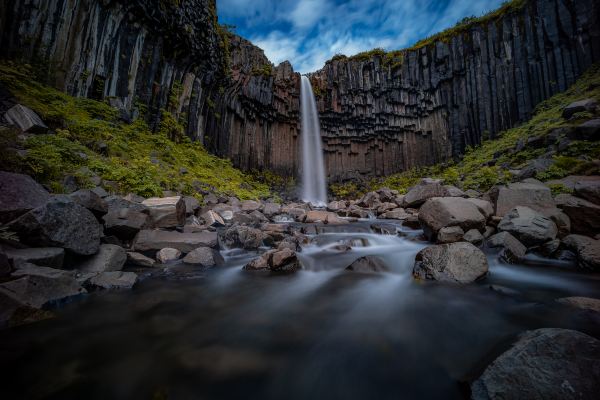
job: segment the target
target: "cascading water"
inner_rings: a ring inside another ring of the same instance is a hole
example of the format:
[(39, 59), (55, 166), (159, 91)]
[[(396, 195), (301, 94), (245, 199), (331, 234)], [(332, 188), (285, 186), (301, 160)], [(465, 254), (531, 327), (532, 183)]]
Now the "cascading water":
[(327, 201), (326, 181), (320, 130), (320, 125), (315, 100), (310, 81), (307, 76), (302, 76), (301, 83), (301, 117), (302, 151), (302, 191), (301, 196), (304, 201), (309, 202), (315, 205), (325, 205)]

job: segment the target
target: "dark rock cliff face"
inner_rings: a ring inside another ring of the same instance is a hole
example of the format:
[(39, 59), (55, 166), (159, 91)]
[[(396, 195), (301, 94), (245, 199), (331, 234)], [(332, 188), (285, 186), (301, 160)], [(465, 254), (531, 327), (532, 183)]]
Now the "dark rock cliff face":
[[(273, 67), (260, 49), (233, 34), (224, 34), (215, 21), (215, 0), (9, 0), (0, 2), (0, 58), (19, 58), (46, 66), (51, 83), (73, 95), (107, 99), (132, 117), (145, 105), (149, 122), (155, 127), (163, 109), (168, 108), (186, 125), (187, 134), (215, 153), (231, 159), (241, 169), (269, 169), (284, 175), (296, 175), (299, 168), (299, 77), (287, 62)], [(460, 155), (468, 145), (478, 144), (484, 135), (492, 136), (529, 118), (537, 103), (568, 87), (587, 67), (600, 59), (600, 3), (596, 0), (529, 0), (525, 8), (426, 47), (402, 52), (401, 59), (388, 64), (381, 55), (362, 60), (341, 59), (330, 62), (311, 76), (318, 100), (329, 180), (351, 179), (359, 176), (389, 174), (415, 166), (427, 165)], [(174, 110), (168, 103), (174, 92), (179, 99)]]
[(403, 52), (399, 63), (386, 63), (384, 57), (376, 56), (366, 60), (339, 59), (327, 63), (325, 67), (310, 76), (317, 93), (329, 176), (338, 179), (358, 174), (389, 174), (415, 166), (433, 164), (461, 154), (466, 146), (480, 143), (483, 135), (493, 137), (499, 132), (529, 118), (537, 104), (571, 85), (584, 70), (600, 59), (600, 3), (596, 0), (530, 0), (522, 10), (504, 16), (451, 38), (448, 42), (438, 41), (423, 48)]

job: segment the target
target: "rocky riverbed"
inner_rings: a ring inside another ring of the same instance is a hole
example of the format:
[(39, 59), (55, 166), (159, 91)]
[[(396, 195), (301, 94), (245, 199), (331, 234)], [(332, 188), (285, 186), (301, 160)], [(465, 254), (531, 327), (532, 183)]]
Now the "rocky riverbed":
[(82, 398), (141, 398), (238, 397), (245, 393), (270, 398), (342, 397), (347, 398), (515, 398), (517, 391), (541, 398), (594, 398), (599, 381), (600, 337), (600, 262), (598, 197), (600, 181), (592, 177), (570, 177), (563, 182), (573, 185), (573, 194), (553, 196), (543, 183), (530, 179), (495, 188), (487, 193), (465, 192), (434, 179), (425, 179), (404, 195), (385, 188), (353, 201), (333, 201), (321, 210), (304, 203), (279, 204), (207, 195), (202, 202), (179, 195), (147, 199), (132, 195), (110, 195), (100, 188), (82, 189), (69, 195), (52, 195), (28, 176), (1, 172), (0, 217), (7, 228), (2, 237), (0, 298), (3, 329), (0, 352), (10, 369), (5, 390), (18, 398)]

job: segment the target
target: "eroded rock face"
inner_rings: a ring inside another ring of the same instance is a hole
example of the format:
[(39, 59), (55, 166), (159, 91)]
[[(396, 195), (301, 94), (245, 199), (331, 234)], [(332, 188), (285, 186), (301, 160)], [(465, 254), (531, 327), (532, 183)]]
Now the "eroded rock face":
[(593, 399), (597, 397), (598, 382), (600, 381), (600, 341), (578, 331), (553, 328), (545, 328), (524, 333), (514, 345), (488, 366), (482, 376), (472, 384), (472, 398), (476, 400), (507, 399)]
[(430, 246), (422, 250), (417, 254), (413, 271), (413, 277), (420, 279), (437, 280), (437, 281), (457, 283), (471, 283), (485, 276), (488, 271), (488, 263), (484, 253), (472, 244), (467, 242), (456, 243)]

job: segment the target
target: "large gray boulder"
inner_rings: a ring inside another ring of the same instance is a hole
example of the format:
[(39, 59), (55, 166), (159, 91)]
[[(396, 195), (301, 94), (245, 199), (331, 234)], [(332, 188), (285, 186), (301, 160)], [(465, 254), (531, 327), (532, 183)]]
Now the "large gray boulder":
[(205, 247), (200, 247), (187, 254), (183, 259), (183, 262), (188, 264), (195, 265), (200, 265), (206, 267), (211, 267), (221, 265), (224, 263), (224, 259), (218, 251), (211, 248)]
[(424, 232), (431, 241), (435, 241), (438, 232), (441, 228), (455, 226), (461, 227), (465, 232), (471, 229), (484, 230), (486, 221), (485, 216), (480, 213), (478, 207), (468, 199), (455, 197), (438, 197), (427, 200), (420, 209), (418, 218)]
[(122, 247), (111, 244), (102, 244), (98, 253), (90, 257), (79, 265), (78, 269), (83, 272), (98, 272), (121, 271), (127, 259), (126, 251)]
[(502, 247), (500, 257), (507, 262), (512, 263), (521, 261), (526, 255), (527, 248), (512, 235), (508, 232), (500, 232), (488, 238), (487, 245), (492, 248)]
[(374, 256), (363, 256), (353, 262), (345, 270), (356, 272), (366, 273), (379, 272), (386, 272), (390, 270), (385, 263), (381, 258)]
[(184, 199), (180, 196), (172, 196), (174, 197), (153, 198), (147, 199), (142, 202), (142, 205), (148, 207), (153, 226), (156, 228), (172, 228), (185, 225), (186, 207)]
[(41, 248), (6, 249), (5, 248), (5, 253), (8, 259), (16, 266), (21, 263), (28, 263), (41, 266), (58, 269), (62, 269), (63, 265), (65, 252), (63, 248), (49, 247), (45, 247)]
[(514, 345), (489, 365), (481, 376), (471, 386), (473, 400), (507, 399), (572, 400), (598, 399), (598, 384), (600, 380), (600, 341), (581, 332), (555, 328), (544, 328), (524, 333)]
[(567, 194), (560, 194), (556, 199), (563, 211), (569, 218), (571, 223), (571, 231), (574, 233), (592, 236), (598, 234), (600, 231), (600, 206), (586, 200)]
[(91, 255), (98, 252), (100, 245), (100, 233), (101, 227), (94, 216), (90, 211), (76, 203), (66, 196), (61, 195), (54, 197), (43, 205), (26, 213), (9, 224), (9, 229), (17, 233), (22, 242), (34, 246), (62, 247), (76, 254), (83, 255)]
[(246, 226), (235, 225), (222, 232), (221, 239), (224, 245), (229, 248), (241, 248), (249, 250), (255, 250), (261, 246), (266, 236), (261, 230)]
[(0, 224), (6, 223), (46, 203), (51, 197), (49, 193), (39, 184), (33, 180), (30, 176), (26, 175), (0, 171)]
[(413, 271), (413, 277), (420, 279), (425, 279), (456, 283), (471, 283), (485, 276), (488, 271), (488, 263), (485, 254), (478, 248), (472, 244), (467, 242), (456, 243), (430, 246), (420, 251), (416, 256)]
[(104, 199), (97, 194), (93, 191), (88, 189), (81, 189), (71, 194), (68, 196), (77, 203), (91, 211), (98, 219), (105, 215), (108, 211), (108, 206)]
[(498, 230), (509, 232), (521, 242), (527, 246), (534, 246), (541, 245), (556, 238), (558, 231), (556, 224), (549, 218), (537, 212), (530, 208), (520, 206), (516, 207), (505, 215), (498, 225)]
[(447, 196), (447, 191), (439, 181), (425, 178), (420, 183), (409, 190), (404, 197), (402, 207), (410, 207), (412, 208), (417, 207), (426, 202), (426, 200), (436, 197), (443, 197)]
[(548, 209), (554, 209), (556, 206), (550, 189), (544, 185), (532, 182), (519, 182), (517, 183), (512, 183), (507, 186), (502, 186), (494, 187), (489, 193), (490, 197), (495, 208), (495, 215), (502, 217), (517, 206), (526, 206), (543, 214)]
[(600, 271), (600, 240), (597, 240), (581, 235), (572, 234), (567, 236), (563, 239), (562, 244), (568, 249), (574, 252), (577, 256), (578, 264), (580, 268), (596, 271)]
[(103, 216), (105, 231), (108, 235), (113, 235), (121, 239), (128, 240), (133, 238), (138, 232), (146, 227), (148, 223), (148, 214), (129, 208), (112, 208), (107, 214)]
[(217, 233), (208, 231), (189, 233), (182, 233), (175, 231), (149, 230), (141, 230), (133, 241), (133, 249), (140, 252), (151, 251), (158, 251), (164, 248), (174, 248), (179, 250), (185, 254), (199, 247), (217, 247), (218, 243)]
[(29, 108), (20, 104), (16, 104), (3, 115), (6, 121), (15, 126), (25, 133), (42, 134), (47, 132), (48, 128), (37, 114)]

